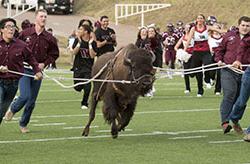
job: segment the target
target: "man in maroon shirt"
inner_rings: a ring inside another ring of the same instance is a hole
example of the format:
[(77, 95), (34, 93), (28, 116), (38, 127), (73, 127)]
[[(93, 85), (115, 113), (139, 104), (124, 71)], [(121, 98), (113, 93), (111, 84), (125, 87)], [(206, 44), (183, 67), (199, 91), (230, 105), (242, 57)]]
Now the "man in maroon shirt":
[[(221, 123), (223, 130), (224, 134), (229, 133), (232, 128), (232, 127), (229, 123), (230, 118), (230, 114), (233, 108), (234, 103), (235, 103), (240, 91), (241, 81), (241, 74), (239, 74), (233, 71), (229, 68), (225, 68), (221, 69), (221, 84), (223, 91), (223, 99), (221, 103), (220, 109), (221, 117)], [(250, 28), (246, 28), (248, 24), (249, 26), (250, 18), (246, 16), (242, 16), (238, 21), (238, 30), (230, 31), (223, 36), (223, 40), (219, 46), (216, 50), (215, 56), (215, 60), (220, 66), (222, 63), (229, 64), (233, 64), (237, 59), (237, 55), (236, 57), (238, 47), (239, 47), (241, 41), (244, 37), (244, 36), (250, 32)], [(234, 130), (238, 133), (242, 133), (242, 130), (240, 126), (237, 122), (233, 122), (233, 126)]]
[[(242, 117), (244, 113), (247, 103), (248, 99), (249, 101), (250, 91), (250, 46), (250, 33), (248, 33), (241, 42), (238, 50), (237, 57), (237, 61), (236, 61), (232, 64), (237, 68), (243, 69), (242, 68), (241, 64), (247, 64), (248, 66), (245, 70), (241, 80), (242, 81), (241, 86), (239, 97), (237, 99), (233, 107), (233, 109), (230, 115), (230, 119), (233, 123), (238, 124)], [(244, 138), (245, 141), (250, 142), (250, 125), (246, 131), (246, 134)], [(250, 20), (247, 25), (246, 23), (246, 28), (249, 28), (250, 30)]]
[[(19, 38), (27, 43), (33, 54), (39, 64), (39, 68), (42, 70), (48, 65), (53, 62), (57, 59), (59, 55), (59, 51), (57, 43), (56, 38), (54, 37), (48, 32), (45, 29), (46, 22), (47, 18), (47, 14), (46, 10), (40, 9), (35, 12), (35, 26), (26, 29), (20, 33)], [(35, 81), (29, 77), (24, 77), (20, 79), (20, 95), (12, 104), (10, 110), (6, 114), (6, 120), (11, 120), (14, 114), (18, 112), (25, 106), (23, 114), (19, 123), (21, 132), (26, 134), (28, 131), (27, 124), (29, 123), (32, 112), (35, 106), (36, 99), (38, 95), (41, 84), (41, 81)], [(25, 69), (25, 73), (30, 74), (34, 74), (30, 67), (27, 63), (24, 63)]]
[(16, 27), (16, 21), (11, 18), (5, 18), (0, 21), (0, 77), (0, 125), (4, 116), (17, 91), (18, 87), (18, 83), (21, 76), (19, 75), (8, 72), (8, 70), (14, 71), (22, 73), (24, 72), (23, 61), (26, 60), (32, 67), (36, 75), (37, 79), (42, 79), (42, 74), (34, 57), (32, 56), (31, 51), (23, 41), (14, 38), (14, 35)]

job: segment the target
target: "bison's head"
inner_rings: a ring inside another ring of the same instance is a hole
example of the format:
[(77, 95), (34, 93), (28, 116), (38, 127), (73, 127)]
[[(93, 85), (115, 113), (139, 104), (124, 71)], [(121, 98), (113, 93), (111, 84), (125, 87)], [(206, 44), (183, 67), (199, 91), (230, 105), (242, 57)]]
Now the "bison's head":
[(152, 87), (153, 83), (155, 79), (154, 74), (155, 76), (155, 71), (152, 64), (155, 59), (155, 56), (149, 51), (144, 49), (138, 48), (133, 45), (129, 45), (127, 48), (127, 51), (124, 60), (124, 65), (126, 65), (129, 69), (129, 78), (130, 80), (135, 82), (136, 87), (135, 87), (140, 93), (142, 95), (146, 94)]

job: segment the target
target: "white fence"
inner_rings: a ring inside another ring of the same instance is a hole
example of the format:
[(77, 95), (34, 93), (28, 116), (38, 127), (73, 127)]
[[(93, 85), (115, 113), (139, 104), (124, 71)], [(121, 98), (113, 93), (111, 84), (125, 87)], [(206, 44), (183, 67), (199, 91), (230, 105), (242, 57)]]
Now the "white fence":
[(148, 12), (153, 11), (164, 8), (169, 7), (172, 5), (170, 4), (116, 4), (115, 7), (115, 15), (116, 25), (118, 25), (118, 20), (124, 18), (126, 18), (132, 16), (141, 14), (141, 26), (144, 26), (144, 13)]
[[(37, 0), (9, 0), (8, 4), (7, 5), (7, 17), (11, 17), (13, 18), (18, 16), (32, 9), (37, 9), (38, 7), (38, 5)], [(12, 8), (16, 8), (15, 9), (13, 12)]]

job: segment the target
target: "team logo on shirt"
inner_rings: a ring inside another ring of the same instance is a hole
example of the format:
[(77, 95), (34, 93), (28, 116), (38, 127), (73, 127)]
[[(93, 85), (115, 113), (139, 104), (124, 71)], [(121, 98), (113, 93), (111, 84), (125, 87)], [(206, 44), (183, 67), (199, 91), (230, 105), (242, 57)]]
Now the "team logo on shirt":
[(199, 35), (200, 39), (206, 39), (206, 36), (204, 35)]
[(80, 50), (80, 54), (82, 58), (90, 58), (89, 51), (89, 50), (85, 48), (81, 48)]

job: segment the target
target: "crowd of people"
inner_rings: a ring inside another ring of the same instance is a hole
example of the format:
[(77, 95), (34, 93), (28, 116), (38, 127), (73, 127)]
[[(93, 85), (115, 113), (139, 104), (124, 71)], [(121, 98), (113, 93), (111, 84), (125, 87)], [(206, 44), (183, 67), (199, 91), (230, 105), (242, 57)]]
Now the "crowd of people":
[[(196, 77), (198, 91), (196, 96), (201, 98), (204, 94), (203, 82), (205, 82), (207, 88), (211, 88), (215, 84), (214, 94), (218, 95), (224, 93), (220, 107), (221, 123), (224, 134), (229, 133), (232, 128), (238, 133), (242, 135), (243, 131), (239, 123), (243, 115), (250, 93), (250, 67), (242, 67), (243, 64), (250, 64), (250, 18), (246, 16), (241, 17), (238, 21), (238, 27), (227, 30), (222, 26), (214, 16), (210, 16), (207, 20), (203, 14), (199, 14), (196, 18), (194, 22), (184, 24), (182, 21), (177, 21), (176, 26), (172, 23), (167, 23), (165, 32), (161, 33), (159, 28), (153, 24), (139, 28), (135, 44), (138, 48), (142, 48), (147, 50), (154, 54), (155, 59), (152, 65), (161, 69), (164, 63), (170, 70), (174, 70), (177, 61), (181, 63), (184, 69), (185, 95), (191, 93), (190, 81), (190, 77)], [(28, 20), (24, 20), (21, 25), (22, 29), (19, 33), (17, 29), (16, 21), (11, 18), (5, 18), (0, 21), (0, 28), (1, 32), (0, 41), (0, 51), (1, 55), (0, 68), (0, 124), (4, 116), (7, 122), (25, 106), (24, 111), (19, 123), (20, 129), (23, 134), (29, 132), (27, 126), (30, 120), (32, 114), (42, 81), (42, 71), (47, 67), (56, 68), (55, 61), (59, 55), (59, 50), (56, 39), (53, 35), (53, 29), (46, 29), (47, 12), (42, 9), (35, 12), (35, 20), (33, 24)], [(109, 27), (109, 18), (103, 15), (98, 22), (93, 23), (87, 19), (81, 19), (76, 30), (73, 31), (69, 38), (68, 48), (72, 57), (71, 62), (73, 66), (71, 70), (73, 71), (74, 85), (82, 82), (78, 78), (90, 79), (93, 65), (96, 57), (98, 58), (108, 52), (114, 51), (117, 44), (115, 30)], [(236, 72), (228, 67), (211, 71), (200, 72), (189, 74), (185, 69), (194, 68), (205, 66), (215, 63), (215, 67), (226, 65), (231, 65), (236, 68), (245, 71), (243, 75)], [(91, 83), (74, 86), (74, 89), (79, 92), (83, 92), (81, 104), (81, 109), (88, 109), (88, 102), (91, 89)], [(35, 78), (13, 74), (7, 71), (12, 70), (25, 73), (30, 75), (34, 75)], [(250, 127), (249, 127), (244, 138), (245, 141), (250, 141)], [(20, 91), (18, 98), (14, 98), (18, 88)], [(173, 71), (168, 71), (168, 77), (172, 78)], [(151, 97), (155, 91), (154, 86), (149, 94)], [(179, 57), (182, 55), (186, 57)]]
[[(189, 77), (196, 77), (198, 90), (197, 97), (202, 97), (204, 93), (203, 84), (203, 80), (209, 89), (215, 84), (214, 95), (220, 95), (223, 91), (223, 98), (220, 107), (221, 125), (224, 134), (229, 133), (232, 128), (239, 134), (243, 134), (243, 131), (239, 123), (239, 121), (242, 117), (248, 101), (250, 92), (249, 81), (249, 66), (244, 68), (241, 67), (241, 63), (249, 64), (249, 52), (250, 18), (246, 16), (241, 17), (238, 21), (238, 27), (233, 27), (228, 30), (224, 29), (222, 24), (217, 21), (216, 17), (210, 16), (207, 20), (203, 14), (199, 14), (196, 18), (195, 22), (188, 23), (185, 25), (180, 21), (177, 22), (176, 27), (171, 23), (167, 23), (166, 27), (167, 31), (162, 33), (157, 32), (155, 36), (155, 40), (150, 39), (150, 32), (152, 28), (156, 29), (156, 27), (149, 26), (140, 28), (137, 36), (136, 45), (140, 48), (144, 48), (153, 52), (158, 60), (165, 58), (165, 64), (171, 69), (175, 69), (175, 65), (176, 61), (180, 61), (184, 69), (195, 68), (212, 64), (218, 65), (212, 67), (217, 67), (225, 65), (232, 65), (237, 68), (245, 70), (243, 76), (230, 68), (217, 69), (214, 71), (205, 71), (203, 76), (203, 72), (194, 73), (188, 75), (184, 73), (185, 88), (184, 94), (187, 94), (191, 92), (190, 81)], [(243, 140), (250, 141), (250, 126), (246, 132), (247, 134)], [(162, 67), (163, 62), (158, 62), (153, 66)], [(156, 47), (164, 53), (156, 53)], [(187, 57), (182, 57), (176, 53), (179, 53), (186, 56)], [(169, 72), (169, 77), (172, 78), (172, 71)], [(154, 46), (156, 42), (158, 46)], [(229, 125), (231, 121), (233, 125)], [(183, 72), (188, 74), (188, 71)]]

